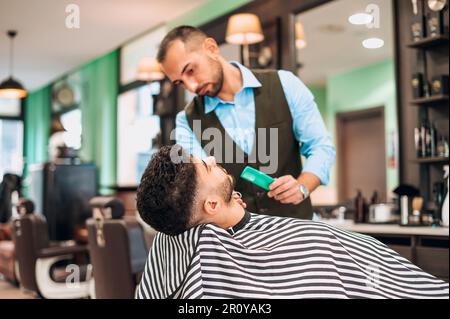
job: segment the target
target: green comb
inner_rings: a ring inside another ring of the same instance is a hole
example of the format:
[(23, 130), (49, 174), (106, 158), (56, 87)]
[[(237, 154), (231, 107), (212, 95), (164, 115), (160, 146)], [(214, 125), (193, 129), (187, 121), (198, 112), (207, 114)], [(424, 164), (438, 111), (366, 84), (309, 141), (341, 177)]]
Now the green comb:
[(240, 177), (268, 191), (270, 191), (270, 190), (269, 186), (275, 181), (275, 179), (249, 166), (247, 166), (242, 173)]

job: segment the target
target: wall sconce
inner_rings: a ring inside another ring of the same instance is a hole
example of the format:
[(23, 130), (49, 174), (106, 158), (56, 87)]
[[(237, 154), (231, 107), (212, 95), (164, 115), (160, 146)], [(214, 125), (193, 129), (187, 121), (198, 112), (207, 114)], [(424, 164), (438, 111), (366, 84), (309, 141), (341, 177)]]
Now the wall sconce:
[(151, 82), (152, 81), (159, 81), (164, 79), (165, 77), (160, 64), (156, 58), (148, 57), (144, 57), (139, 60), (137, 70), (137, 79), (141, 81)]
[(295, 40), (296, 48), (301, 49), (305, 48), (307, 45), (304, 29), (304, 28), (301, 22), (299, 22), (299, 21), (295, 23)]
[(250, 58), (249, 45), (261, 42), (264, 40), (264, 35), (262, 31), (261, 24), (259, 18), (255, 14), (246, 13), (236, 14), (230, 17), (228, 21), (226, 35), (226, 42), (233, 44), (243, 45), (243, 62), (246, 67), (250, 66)]

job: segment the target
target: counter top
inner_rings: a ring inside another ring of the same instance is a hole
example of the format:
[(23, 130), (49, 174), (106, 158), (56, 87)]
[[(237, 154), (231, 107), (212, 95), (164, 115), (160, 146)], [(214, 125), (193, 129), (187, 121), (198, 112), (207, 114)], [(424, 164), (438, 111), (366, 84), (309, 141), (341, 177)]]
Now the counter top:
[(380, 234), (403, 235), (435, 236), (445, 237), (449, 237), (449, 228), (441, 227), (420, 227), (402, 226), (395, 224), (356, 224), (350, 220), (321, 220), (321, 221), (342, 229), (349, 231), (361, 233), (366, 234)]

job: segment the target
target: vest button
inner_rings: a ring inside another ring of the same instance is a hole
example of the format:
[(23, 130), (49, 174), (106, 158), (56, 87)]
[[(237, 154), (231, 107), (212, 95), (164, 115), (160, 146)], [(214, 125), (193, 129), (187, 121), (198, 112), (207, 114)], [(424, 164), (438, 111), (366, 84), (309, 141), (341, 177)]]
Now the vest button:
[(267, 214), (269, 210), (265, 208), (260, 208), (262, 209), (259, 209), (260, 214)]
[(262, 197), (266, 194), (263, 192), (258, 191), (256, 194), (258, 198), (264, 198)]

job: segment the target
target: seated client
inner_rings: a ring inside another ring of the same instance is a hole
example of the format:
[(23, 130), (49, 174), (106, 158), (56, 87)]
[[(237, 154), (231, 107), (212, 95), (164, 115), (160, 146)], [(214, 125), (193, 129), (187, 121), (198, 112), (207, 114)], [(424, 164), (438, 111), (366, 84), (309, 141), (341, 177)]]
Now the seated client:
[(245, 210), (245, 205), (234, 191), (234, 179), (211, 158), (201, 160), (188, 156), (178, 144), (172, 147), (164, 147), (153, 157), (143, 175), (137, 194), (137, 206), (143, 220), (158, 231), (148, 258), (143, 276), (136, 292), (136, 298), (448, 298), (448, 284), (423, 271), (379, 241), (369, 236), (342, 230), (324, 223), (281, 217), (257, 215)]

